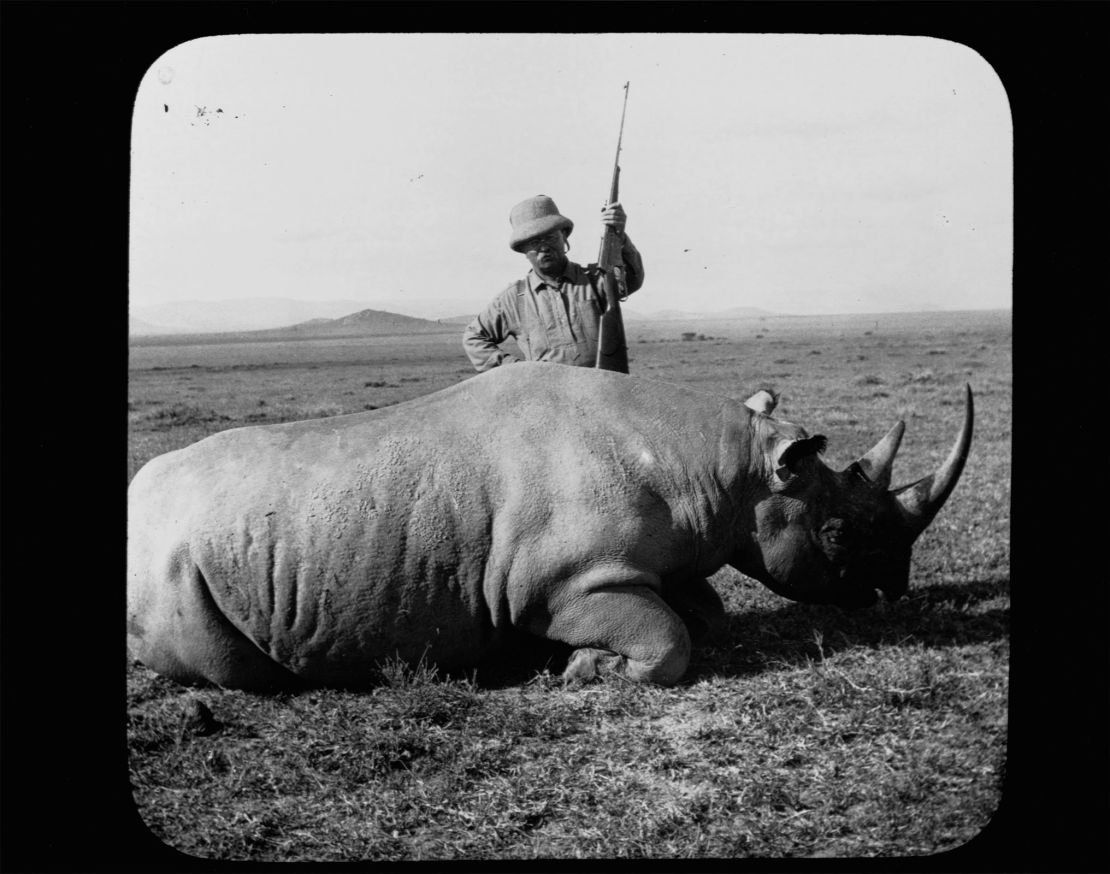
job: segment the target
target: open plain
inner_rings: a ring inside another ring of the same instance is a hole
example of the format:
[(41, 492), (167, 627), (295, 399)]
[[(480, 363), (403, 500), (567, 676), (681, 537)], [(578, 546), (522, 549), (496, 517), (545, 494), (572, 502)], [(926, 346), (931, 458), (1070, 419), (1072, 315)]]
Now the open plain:
[[(712, 579), (730, 614), (725, 640), (696, 650), (685, 679), (671, 690), (610, 681), (570, 689), (557, 680), (566, 651), (527, 641), (513, 658), (459, 678), (383, 663), (380, 686), (368, 695), (326, 690), (270, 697), (212, 688), (186, 690), (128, 663), (128, 730), (135, 805), (152, 832), (172, 848), (201, 858), (266, 861), (649, 857), (914, 856), (952, 849), (977, 835), (999, 804), (1006, 758), (1009, 625), (1012, 372), (1010, 311), (969, 311), (912, 314), (626, 322), (633, 374), (741, 399), (766, 386), (782, 394), (776, 415), (828, 436), (827, 464), (840, 469), (864, 452), (900, 417), (908, 428), (895, 465), (895, 486), (932, 472), (944, 458), (961, 423), (964, 382), (975, 391), (975, 435), (963, 479), (915, 548), (908, 596), (859, 612), (791, 603), (727, 567)], [(438, 334), (246, 342), (199, 338), (133, 340), (129, 368), (129, 478), (150, 458), (227, 428), (349, 413), (391, 405), (447, 387), (474, 374), (461, 348), (461, 326)]]

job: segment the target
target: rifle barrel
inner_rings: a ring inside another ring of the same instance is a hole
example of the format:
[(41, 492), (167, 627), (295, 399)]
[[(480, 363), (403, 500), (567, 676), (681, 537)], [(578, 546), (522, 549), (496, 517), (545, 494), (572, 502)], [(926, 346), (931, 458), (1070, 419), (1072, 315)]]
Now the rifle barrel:
[(628, 96), (630, 82), (626, 82), (623, 87), (625, 91), (619, 130), (610, 191), (609, 203), (613, 203), (619, 200), (619, 161)]

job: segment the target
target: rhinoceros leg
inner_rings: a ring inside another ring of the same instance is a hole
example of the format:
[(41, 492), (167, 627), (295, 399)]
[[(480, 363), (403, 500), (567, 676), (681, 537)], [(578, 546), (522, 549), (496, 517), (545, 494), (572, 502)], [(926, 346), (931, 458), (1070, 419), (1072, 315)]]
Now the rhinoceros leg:
[(684, 623), (656, 592), (646, 586), (619, 586), (583, 593), (568, 600), (552, 616), (544, 635), (579, 648), (572, 654), (562, 678), (567, 681), (578, 681), (609, 673), (618, 673), (632, 680), (668, 686), (678, 681), (688, 665), (691, 647), (689, 634)]
[(671, 584), (664, 580), (663, 591), (663, 598), (685, 623), (692, 640), (696, 643), (708, 639), (715, 639), (723, 633), (727, 622), (724, 606), (718, 593), (705, 578), (695, 578)]

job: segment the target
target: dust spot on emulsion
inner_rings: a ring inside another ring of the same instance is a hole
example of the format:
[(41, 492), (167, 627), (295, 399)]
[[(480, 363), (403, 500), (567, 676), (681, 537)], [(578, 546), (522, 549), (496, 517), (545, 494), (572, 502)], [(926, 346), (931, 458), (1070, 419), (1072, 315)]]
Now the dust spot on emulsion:
[(158, 79), (163, 85), (167, 85), (171, 83), (175, 74), (173, 67), (166, 66), (158, 70), (157, 75)]

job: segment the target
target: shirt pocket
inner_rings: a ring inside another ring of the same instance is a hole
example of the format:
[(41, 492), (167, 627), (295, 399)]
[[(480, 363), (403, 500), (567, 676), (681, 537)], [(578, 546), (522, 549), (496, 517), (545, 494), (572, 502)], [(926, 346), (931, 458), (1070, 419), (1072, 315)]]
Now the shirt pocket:
[(517, 299), (520, 334), (517, 338), (518, 344), (526, 350), (525, 354), (532, 360), (538, 359), (552, 346), (551, 337), (557, 335), (557, 329), (549, 305), (537, 294), (525, 293), (519, 295)]

